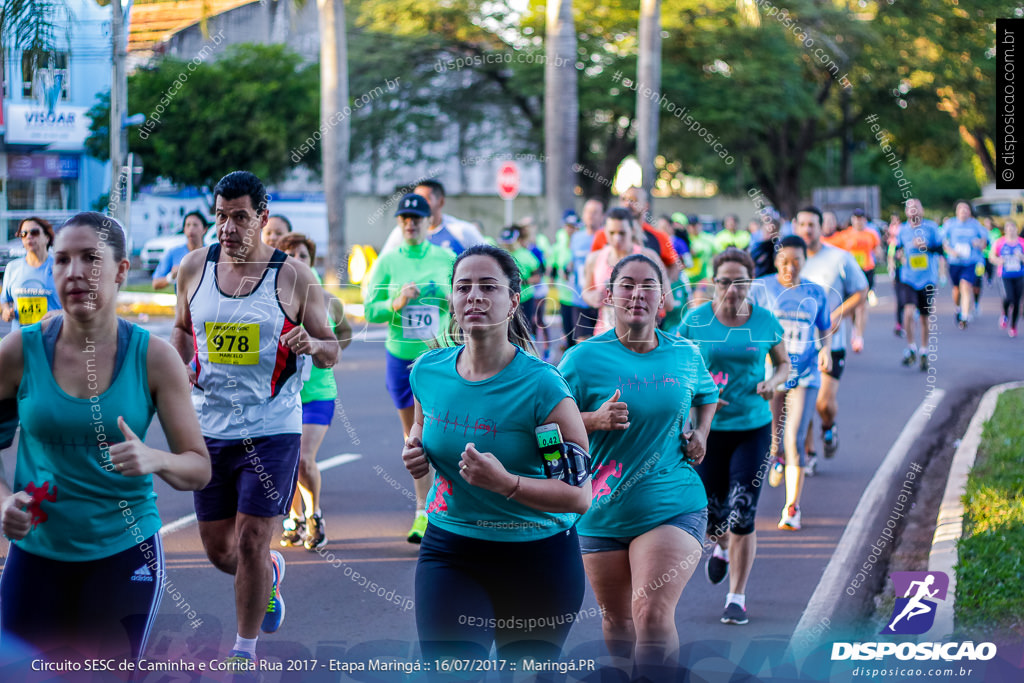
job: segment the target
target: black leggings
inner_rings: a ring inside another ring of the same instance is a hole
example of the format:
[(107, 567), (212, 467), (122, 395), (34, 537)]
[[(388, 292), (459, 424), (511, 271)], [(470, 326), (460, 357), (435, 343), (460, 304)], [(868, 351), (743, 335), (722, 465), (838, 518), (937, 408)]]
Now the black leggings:
[(1003, 308), (1004, 316), (1011, 318), (1010, 327), (1016, 328), (1019, 316), (1021, 300), (1024, 295), (1024, 277), (1018, 277), (1012, 278), (1002, 277), (1004, 289)]
[(579, 319), (581, 309), (571, 304), (561, 303), (560, 306), (563, 334), (562, 339), (568, 348), (575, 344), (574, 336), (574, 332)]
[(707, 439), (705, 459), (695, 467), (704, 484), (708, 499), (708, 536), (716, 537), (729, 530), (738, 535), (746, 535), (753, 532), (760, 489), (767, 468), (771, 439), (771, 424), (756, 429), (735, 431), (711, 430)]
[(48, 651), (58, 652), (61, 659), (73, 658), (76, 651), (83, 659), (92, 658), (138, 659), (144, 652), (151, 627), (159, 609), (164, 577), (163, 553), (160, 538), (158, 534), (110, 557), (84, 562), (67, 562), (48, 559), (27, 552), (12, 543), (0, 581), (0, 630), (5, 640), (13, 636), (45, 656)]
[[(416, 621), (423, 659), (453, 659), (488, 660), (492, 642), (496, 645), (498, 659), (513, 661), (531, 657), (539, 661), (557, 659), (583, 601), (585, 579), (579, 543), (575, 527), (541, 540), (522, 542), (503, 542), (480, 540), (451, 533), (430, 524), (422, 540), (415, 576)], [(485, 672), (466, 672), (458, 680), (472, 680), (486, 677)], [(446, 672), (440, 679), (453, 680), (454, 672)]]

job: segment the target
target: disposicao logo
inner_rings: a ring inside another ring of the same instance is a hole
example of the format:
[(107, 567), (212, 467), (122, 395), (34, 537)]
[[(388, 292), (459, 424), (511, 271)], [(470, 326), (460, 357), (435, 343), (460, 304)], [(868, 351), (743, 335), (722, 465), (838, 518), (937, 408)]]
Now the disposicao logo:
[(948, 576), (943, 572), (893, 572), (891, 576), (897, 597), (888, 625), (879, 633), (886, 635), (898, 634), (907, 635), (918, 635), (926, 633), (933, 626), (937, 604), (936, 600), (946, 600), (949, 583)]
[[(949, 584), (949, 577), (944, 572), (894, 572), (890, 575), (893, 581), (896, 595), (895, 604), (887, 624), (879, 634), (886, 635), (921, 635), (931, 629), (934, 623), (937, 604), (936, 600), (946, 600)], [(994, 644), (989, 642), (977, 643), (967, 641), (963, 642), (861, 642), (853, 643), (839, 642), (833, 643), (831, 657), (832, 661), (847, 660), (878, 660), (893, 655), (900, 660), (937, 661), (977, 660), (985, 661), (994, 658), (998, 650)]]

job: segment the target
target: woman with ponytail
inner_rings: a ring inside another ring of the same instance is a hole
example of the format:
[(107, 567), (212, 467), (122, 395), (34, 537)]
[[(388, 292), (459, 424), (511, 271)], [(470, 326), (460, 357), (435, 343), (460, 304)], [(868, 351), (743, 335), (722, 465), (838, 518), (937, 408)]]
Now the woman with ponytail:
[(533, 355), (527, 328), (519, 308), (521, 281), (518, 266), (507, 252), (485, 244), (464, 250), (454, 264), (450, 308), (453, 321), (450, 346), (426, 352), (413, 366), (411, 383), (415, 399), (415, 419), (402, 456), (413, 477), (425, 476), (431, 464), (436, 471), (427, 509), (429, 523), (421, 545), (415, 580), (417, 626), (424, 658), (487, 659), (493, 643), (500, 659), (557, 660), (564, 642), (584, 595), (584, 575), (574, 523), (587, 510), (591, 495), (585, 466), (579, 479), (556, 476), (539, 451), (535, 430), (542, 425), (557, 424), (566, 449), (586, 459), (587, 438), (583, 421), (567, 386), (556, 370)]

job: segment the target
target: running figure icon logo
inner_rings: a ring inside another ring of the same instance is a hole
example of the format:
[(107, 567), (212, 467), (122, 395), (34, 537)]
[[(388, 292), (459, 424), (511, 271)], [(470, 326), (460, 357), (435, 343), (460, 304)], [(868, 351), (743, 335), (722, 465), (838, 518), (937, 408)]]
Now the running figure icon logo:
[(894, 634), (919, 635), (928, 631), (933, 625), (937, 604), (934, 599), (945, 601), (949, 583), (948, 576), (943, 572), (893, 572), (891, 575), (897, 596), (893, 610), (889, 623), (880, 633), (888, 635)]

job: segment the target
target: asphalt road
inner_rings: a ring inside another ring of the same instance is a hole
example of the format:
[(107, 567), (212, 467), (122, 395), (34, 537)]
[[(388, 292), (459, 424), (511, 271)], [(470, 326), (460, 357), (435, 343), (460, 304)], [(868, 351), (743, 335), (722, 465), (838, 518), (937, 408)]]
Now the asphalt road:
[[(710, 586), (700, 567), (684, 591), (676, 613), (683, 665), (692, 680), (729, 680), (743, 670), (757, 680), (829, 680), (828, 662), (806, 661), (794, 667), (779, 662), (783, 651), (867, 483), (925, 394), (930, 381), (947, 392), (915, 457), (926, 462), (937, 435), (968, 411), (981, 389), (1004, 381), (1024, 379), (1024, 339), (1011, 340), (996, 326), (998, 302), (993, 288), (986, 291), (982, 318), (966, 332), (955, 329), (948, 288), (940, 292), (933, 380), (924, 372), (898, 364), (904, 341), (893, 336), (892, 289), (884, 278), (878, 283), (879, 305), (872, 309), (864, 353), (849, 356), (840, 394), (840, 453), (808, 481), (803, 502), (804, 530), (794, 533), (776, 529), (784, 495), (783, 489), (763, 488), (757, 522), (758, 554), (747, 592), (748, 625), (736, 626), (720, 624), (727, 584)], [(284, 550), (288, 568), (282, 591), (288, 614), (280, 632), (260, 638), (259, 653), (270, 665), (294, 669), (264, 673), (264, 681), (402, 680), (397, 673), (331, 671), (376, 661), (418, 661), (412, 587), (417, 548), (404, 540), (415, 510), (412, 483), (400, 462), (401, 438), (399, 423), (383, 385), (384, 360), (381, 329), (377, 328), (346, 350), (336, 370), (340, 394), (333, 425), (318, 458), (330, 467), (324, 472), (323, 503), (330, 543), (320, 555), (296, 548)], [(192, 515), (192, 498), (157, 482), (169, 581), (147, 654), (155, 662), (222, 660), (234, 641), (232, 578), (214, 569), (205, 558)], [(589, 586), (581, 618), (572, 629), (565, 658), (599, 665), (606, 659), (597, 607)], [(145, 681), (200, 680), (198, 672), (149, 672)], [(171, 324), (164, 318), (145, 323), (155, 333), (167, 338)], [(165, 445), (157, 420), (146, 437), (151, 445)], [(14, 450), (2, 454), (7, 473), (13, 472)], [(831, 624), (837, 638), (856, 624)], [(0, 670), (0, 679), (11, 680), (12, 669)], [(185, 616), (191, 609), (199, 615), (191, 622)], [(6, 543), (0, 540), (0, 552), (6, 557)]]

